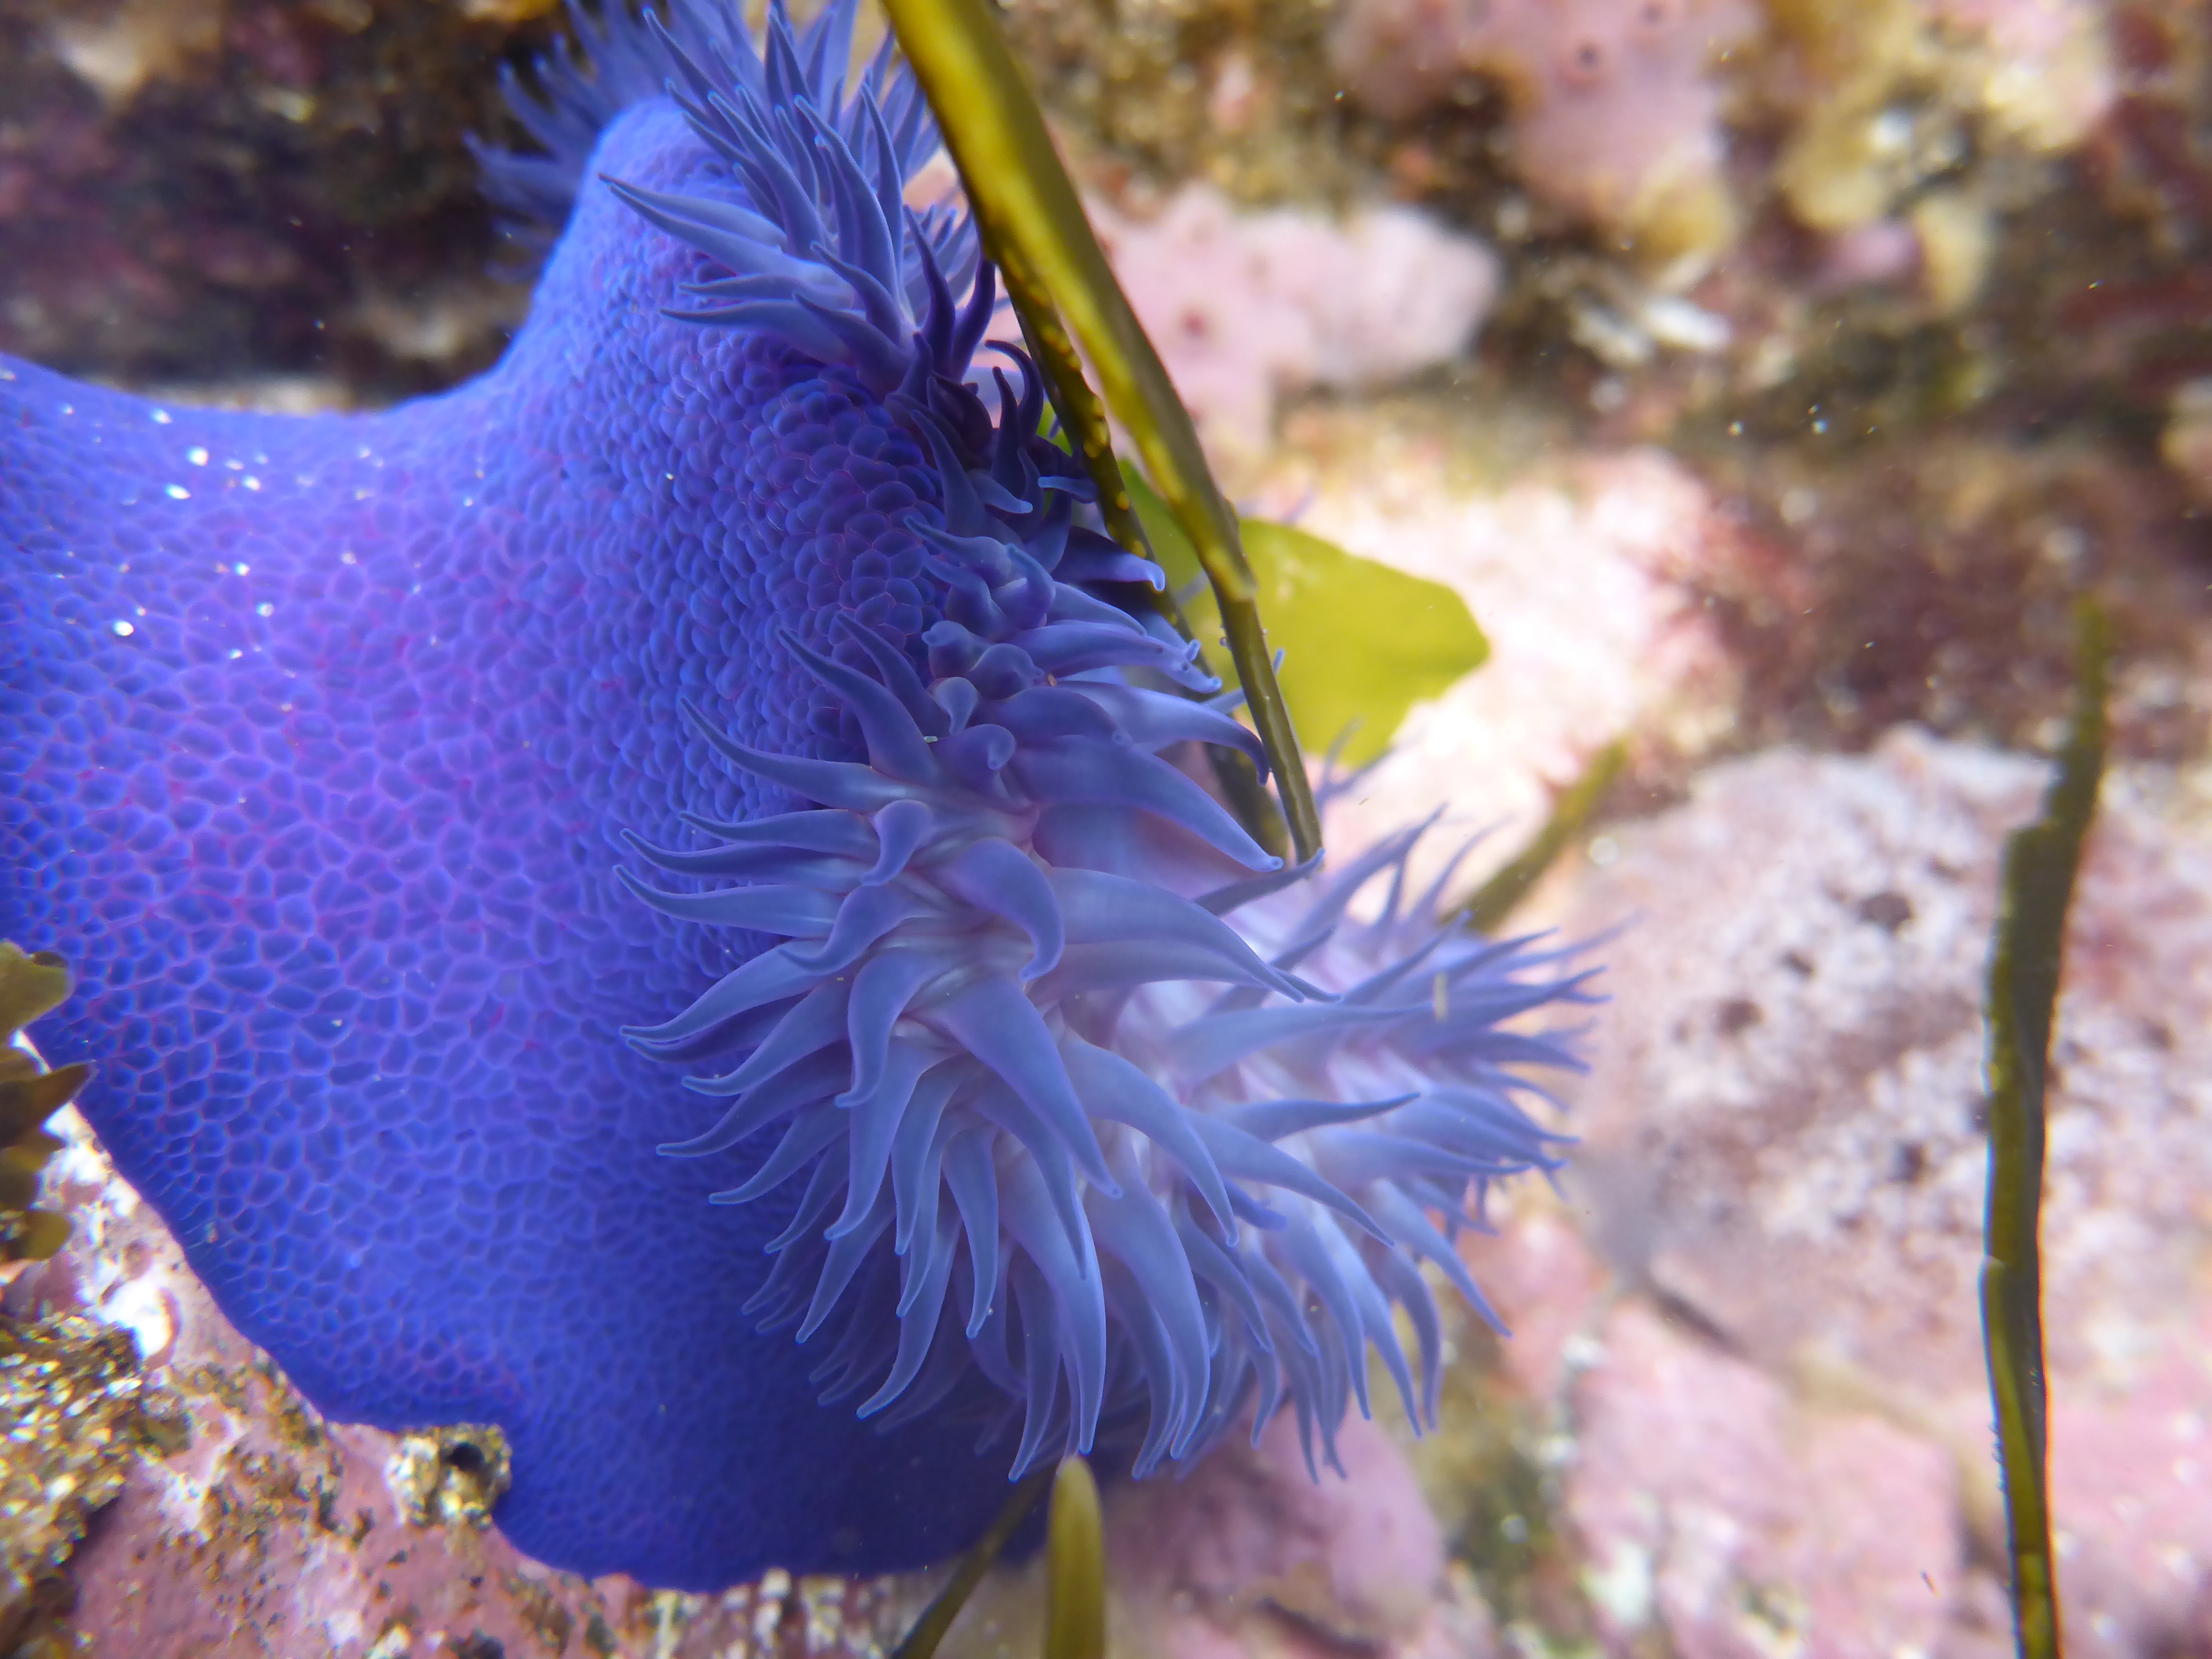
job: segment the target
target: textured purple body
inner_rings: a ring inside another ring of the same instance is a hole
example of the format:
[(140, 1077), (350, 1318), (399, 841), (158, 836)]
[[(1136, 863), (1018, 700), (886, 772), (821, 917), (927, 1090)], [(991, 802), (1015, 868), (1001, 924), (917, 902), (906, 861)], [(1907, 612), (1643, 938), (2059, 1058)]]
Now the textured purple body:
[[(935, 493), (921, 449), (871, 396), (765, 335), (701, 329), (657, 314), (690, 255), (603, 191), (591, 191), (544, 276), (531, 324), (495, 371), (456, 392), (369, 417), (307, 420), (164, 409), (10, 363), (0, 394), (0, 544), (5, 544), (0, 933), (65, 950), (81, 989), (41, 1036), (52, 1060), (97, 1062), (87, 1107), (126, 1175), (156, 1199), (224, 1307), (331, 1413), (395, 1427), (431, 1420), (499, 1420), (514, 1439), (518, 1479), (501, 1520), (526, 1549), (590, 1572), (626, 1566), (681, 1585), (726, 1583), (738, 1566), (927, 1559), (956, 1546), (1000, 1498), (1004, 1473), (941, 1441), (911, 1504), (896, 1502), (901, 1454), (805, 1382), (815, 1358), (738, 1313), (766, 1271), (770, 1217), (704, 1206), (727, 1174), (653, 1154), (700, 1127), (698, 1101), (616, 1035), (678, 1008), (746, 944), (656, 916), (615, 884), (618, 830), (678, 841), (678, 808), (738, 817), (785, 801), (717, 762), (676, 717), (684, 695), (765, 746), (827, 753), (814, 682), (771, 643), (779, 626), (820, 638), (840, 610), (917, 631), (936, 598), (902, 512)], [(699, 152), (665, 105), (627, 116), (599, 160), (621, 177), (675, 185)], [(780, 1493), (770, 1535), (732, 1539), (732, 1491)]]

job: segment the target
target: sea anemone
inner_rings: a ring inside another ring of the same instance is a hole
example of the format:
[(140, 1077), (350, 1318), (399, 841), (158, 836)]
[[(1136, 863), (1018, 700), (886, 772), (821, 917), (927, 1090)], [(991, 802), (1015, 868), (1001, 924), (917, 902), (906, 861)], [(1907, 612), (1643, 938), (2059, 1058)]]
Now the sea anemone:
[[(1442, 1352), (1424, 1265), (1474, 1296), (1452, 1246), (1494, 1179), (1556, 1160), (1517, 1068), (1570, 1064), (1569, 1038), (1505, 1025), (1589, 994), (1573, 960), (1528, 941), (1488, 943), (1404, 892), (1409, 832), (1329, 875), (1279, 867), (1200, 782), (1203, 745), (1261, 750), (1148, 601), (1160, 570), (1105, 538), (1083, 471), (1049, 436), (1039, 377), (1000, 325), (994, 277), (957, 206), (911, 211), (903, 191), (938, 143), (928, 108), (888, 55), (849, 73), (850, 0), (802, 33), (775, 10), (757, 46), (727, 0), (682, 0), (665, 16), (576, 18), (589, 57), (550, 62), (520, 105), (545, 154), (486, 157), (501, 199), (551, 241), (528, 325), (480, 380), (375, 416), (308, 419), (169, 408), (0, 362), (0, 933), (64, 952), (79, 991), (40, 1031), (56, 1066), (97, 1060), (81, 1108), (229, 1316), (329, 1417), (391, 1427), (494, 1424), (514, 1455), (497, 1522), (524, 1551), (574, 1571), (709, 1589), (762, 1571), (890, 1571), (957, 1552), (1001, 1504), (1006, 1473), (1094, 1443), (1146, 1470), (1288, 1403), (1322, 1458), (1377, 1349), (1425, 1414)], [(1421, 1384), (1394, 1337), (1394, 1307), (1412, 1316)]]
[[(916, 523), (944, 614), (921, 634), (927, 668), (858, 614), (836, 617), (832, 654), (781, 640), (839, 709), (866, 762), (794, 758), (738, 744), (687, 705), (691, 726), (728, 763), (814, 807), (738, 823), (690, 819), (711, 846), (678, 852), (632, 842), (662, 872), (743, 885), (666, 892), (623, 873), (638, 896), (677, 919), (777, 937), (665, 1024), (628, 1033), (653, 1058), (728, 1066), (690, 1085), (728, 1107), (676, 1157), (745, 1153), (746, 1177), (712, 1201), (744, 1205), (793, 1183), (802, 1189), (747, 1313), (825, 1342), (822, 1398), (896, 1421), (930, 1412), (973, 1370), (1007, 1399), (987, 1439), (1020, 1422), (1013, 1471), (1092, 1447), (1101, 1422), (1146, 1421), (1134, 1472), (1198, 1453), (1249, 1404), (1255, 1436), (1286, 1401), (1325, 1454), (1352, 1400), (1367, 1411), (1366, 1347), (1374, 1345), (1417, 1423), (1433, 1420), (1442, 1347), (1425, 1261), (1488, 1315), (1453, 1245), (1495, 1178), (1554, 1166), (1557, 1139), (1521, 1109), (1516, 1063), (1572, 1065), (1562, 1040), (1499, 1029), (1536, 1006), (1583, 998), (1585, 978), (1522, 941), (1492, 944), (1439, 921), (1436, 893), (1358, 926), (1346, 921), (1353, 894), (1382, 869), (1402, 884), (1409, 835), (1332, 881), (1280, 866), (1163, 750), (1216, 743), (1266, 762), (1257, 740), (1204, 693), (1191, 649), (1111, 597), (1163, 574), (1075, 519), (1093, 492), (1068, 454), (1042, 436), (1042, 382), (1018, 348), (994, 343), (995, 423), (970, 374), (994, 299), (964, 219), (917, 216), (901, 198), (928, 135), (918, 101), (884, 58), (847, 94), (844, 0), (802, 40), (772, 12), (763, 59), (686, 8), (689, 48), (647, 15), (673, 94), (699, 137), (728, 162), (744, 194), (672, 196), (614, 183), (618, 195), (710, 261), (681, 314), (707, 325), (763, 330), (853, 372), (927, 442), (942, 483), (942, 523)], [(1392, 1324), (1394, 1305), (1409, 1313), (1423, 1363), (1420, 1394)], [(556, 112), (581, 102), (574, 77), (556, 84)], [(856, 485), (823, 514), (864, 509)]]

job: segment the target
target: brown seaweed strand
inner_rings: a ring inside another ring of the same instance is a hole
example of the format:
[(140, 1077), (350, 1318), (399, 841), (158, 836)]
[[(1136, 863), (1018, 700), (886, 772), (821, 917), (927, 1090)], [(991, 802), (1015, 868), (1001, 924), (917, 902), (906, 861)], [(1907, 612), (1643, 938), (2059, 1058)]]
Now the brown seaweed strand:
[(948, 1630), (1005, 1547), (1042, 1498), (1054, 1474), (1050, 1468), (1037, 1470), (1018, 1483), (984, 1534), (960, 1561), (954, 1572), (891, 1654), (890, 1659), (932, 1659)]
[(2003, 1479), (2018, 1650), (2022, 1659), (2057, 1659), (2062, 1646), (2047, 1481), (2047, 1417), (2039, 1234), (2045, 1144), (2045, 1089), (2067, 914), (2097, 798), (2104, 765), (2108, 646), (2102, 608), (2086, 598), (2077, 605), (2075, 707), (2067, 738), (2039, 818), (2008, 837), (1990, 969), (1987, 1008), (1990, 1163), (1981, 1297), (1987, 1359)]
[(1581, 832), (1618, 779), (1626, 759), (1626, 741), (1617, 738), (1598, 752), (1579, 777), (1561, 793), (1546, 823), (1522, 850), (1492, 875), (1461, 908), (1459, 913), (1478, 933), (1495, 933), (1573, 838)]

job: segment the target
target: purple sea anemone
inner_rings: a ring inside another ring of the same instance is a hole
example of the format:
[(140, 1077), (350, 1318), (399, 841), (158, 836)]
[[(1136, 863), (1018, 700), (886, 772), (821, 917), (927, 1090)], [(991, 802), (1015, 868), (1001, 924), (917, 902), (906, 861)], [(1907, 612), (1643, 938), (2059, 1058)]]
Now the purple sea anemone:
[[(887, 56), (848, 76), (849, 0), (801, 35), (776, 11), (758, 48), (720, 0), (679, 0), (665, 24), (613, 11), (521, 106), (549, 154), (488, 158), (509, 204), (565, 222), (527, 329), (483, 380), (374, 418), (308, 421), (171, 410), (0, 364), (0, 769), (8, 785), (0, 932), (70, 956), (84, 988), (45, 1046), (101, 1065), (84, 1109), (231, 1314), (331, 1415), (389, 1425), (491, 1420), (513, 1443), (516, 1482), (498, 1517), (521, 1547), (562, 1565), (708, 1588), (763, 1569), (881, 1571), (946, 1556), (981, 1528), (1011, 1471), (1110, 1442), (1143, 1473), (1287, 1406), (1322, 1457), (1378, 1351), (1417, 1418), (1432, 1414), (1442, 1349), (1425, 1262), (1481, 1306), (1452, 1245), (1494, 1179), (1554, 1164), (1558, 1140), (1523, 1112), (1522, 1066), (1572, 1064), (1564, 1036), (1504, 1029), (1530, 1010), (1589, 1000), (1560, 954), (1477, 937), (1403, 892), (1412, 831), (1329, 876), (1279, 867), (1195, 780), (1200, 744), (1261, 751), (1141, 598), (1162, 574), (1102, 535), (1080, 469), (1047, 437), (1039, 377), (994, 325), (994, 283), (958, 210), (911, 211), (902, 192), (937, 144), (927, 107)], [(1418, 1334), (1419, 1384), (1393, 1329), (1398, 1308)]]

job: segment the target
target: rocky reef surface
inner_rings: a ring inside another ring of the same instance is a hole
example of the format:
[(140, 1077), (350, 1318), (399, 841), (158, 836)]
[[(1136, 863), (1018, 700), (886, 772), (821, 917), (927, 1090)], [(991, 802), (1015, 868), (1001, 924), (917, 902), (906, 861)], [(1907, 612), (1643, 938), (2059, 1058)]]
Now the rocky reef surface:
[[(1351, 1481), (1311, 1485), (1280, 1436), (1110, 1502), (1116, 1626), (1129, 1653), (1990, 1657), (2010, 1646), (1973, 1292), (1984, 1170), (1978, 1003), (2002, 835), (2031, 814), (2065, 694), (2068, 607), (2094, 591), (2116, 618), (2115, 771), (2086, 872), (2060, 1018), (2045, 1234), (2060, 1585), (2076, 1651), (2170, 1659), (2212, 1650), (2212, 7), (2106, 0), (1016, 0), (1006, 13), (1139, 305), (1243, 503), (1460, 592), (1493, 641), (1491, 663), (1415, 714), (1337, 819), (1338, 858), (1448, 797), (1455, 823), (1497, 826), (1461, 879), (1501, 860), (1606, 743), (1629, 738), (1626, 775), (1519, 921), (1613, 936), (1591, 1073), (1565, 1103), (1581, 1143), (1561, 1193), (1529, 1194), (1467, 1253), (1515, 1336), (1461, 1324), (1441, 1434), (1416, 1443), (1387, 1422), (1346, 1437)], [(463, 140), (494, 128), (495, 75), (560, 26), (530, 0), (0, 0), (0, 346), (83, 374), (304, 407), (373, 402), (462, 378), (493, 356), (520, 307)], [(20, 1410), (0, 1475), (0, 1638), (30, 1655), (673, 1656), (882, 1653), (931, 1584), (771, 1578), (710, 1598), (545, 1572), (482, 1525), (504, 1454), (465, 1432), (407, 1439), (321, 1422), (216, 1313), (155, 1221), (69, 1121), (47, 1187), (76, 1228), (53, 1261), (9, 1268), (0, 1387)], [(1034, 1570), (1006, 1568), (954, 1634), (963, 1654), (1032, 1651)]]

